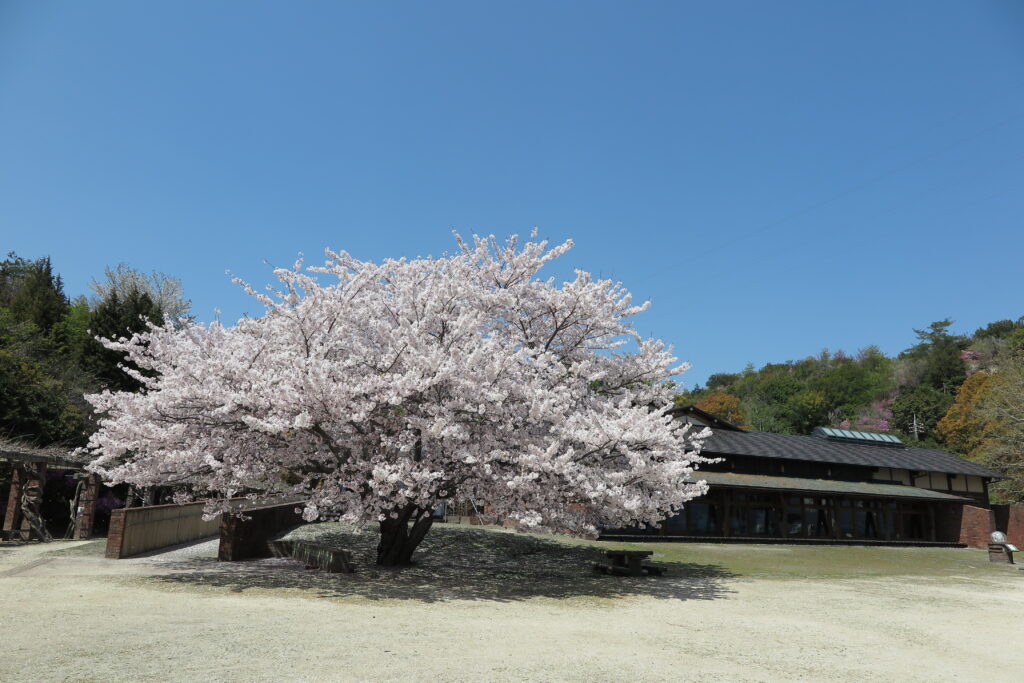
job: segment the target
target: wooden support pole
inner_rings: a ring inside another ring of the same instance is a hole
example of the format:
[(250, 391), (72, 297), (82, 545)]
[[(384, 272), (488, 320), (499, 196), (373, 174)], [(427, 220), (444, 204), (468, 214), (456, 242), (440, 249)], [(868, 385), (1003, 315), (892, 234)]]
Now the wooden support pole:
[(838, 496), (832, 496), (827, 499), (829, 502), (828, 513), (833, 539), (837, 540), (841, 538), (839, 526)]
[(787, 504), (786, 495), (783, 493), (778, 494), (779, 502), (779, 506), (777, 510), (778, 524), (778, 531), (780, 536), (785, 537), (789, 535), (786, 506)]

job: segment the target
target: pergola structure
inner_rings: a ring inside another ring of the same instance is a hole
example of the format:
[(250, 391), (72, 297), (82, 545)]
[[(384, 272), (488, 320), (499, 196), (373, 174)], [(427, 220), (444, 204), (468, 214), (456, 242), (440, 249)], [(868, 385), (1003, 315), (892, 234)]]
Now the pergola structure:
[[(10, 462), (13, 466), (11, 485), (6, 505), (1, 538), (8, 540), (16, 539), (27, 540), (35, 537), (41, 540), (49, 540), (44, 521), (38, 513), (46, 482), (46, 474), (48, 469), (75, 470), (84, 470), (84, 463), (69, 456), (66, 451), (51, 449), (39, 449), (7, 442), (0, 442), (0, 461)], [(80, 487), (72, 516), (74, 525), (73, 539), (88, 539), (91, 535), (100, 483), (99, 476), (87, 473)]]

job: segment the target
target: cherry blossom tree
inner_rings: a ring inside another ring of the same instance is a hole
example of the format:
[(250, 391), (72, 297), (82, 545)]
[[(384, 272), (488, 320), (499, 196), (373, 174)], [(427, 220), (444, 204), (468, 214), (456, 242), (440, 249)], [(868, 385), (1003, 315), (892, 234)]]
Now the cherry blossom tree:
[(441, 501), (483, 501), (490, 514), (528, 529), (593, 532), (597, 527), (657, 523), (706, 490), (706, 483), (688, 479), (701, 461), (700, 446), (709, 433), (671, 419), (673, 377), (685, 370), (661, 341), (642, 339), (631, 327), (631, 318), (644, 310), (621, 285), (580, 271), (561, 285), (537, 277), (538, 270), (573, 246), (474, 237), (469, 243), (456, 236), (458, 251), (438, 257), (368, 262), (328, 250), (326, 265), (275, 270), (280, 286), (264, 293), (239, 283), (267, 308), (261, 317), (241, 319), (235, 326), (166, 323), (127, 339), (104, 340), (141, 371), (125, 366), (146, 387), (139, 393), (106, 392), (88, 397), (103, 419), (85, 450), (94, 458), (89, 468), (109, 480), (142, 486), (187, 484), (196, 495), (218, 497), (299, 494), (305, 498), (304, 518), (380, 524), (379, 565), (405, 565), (431, 526), (432, 512)]

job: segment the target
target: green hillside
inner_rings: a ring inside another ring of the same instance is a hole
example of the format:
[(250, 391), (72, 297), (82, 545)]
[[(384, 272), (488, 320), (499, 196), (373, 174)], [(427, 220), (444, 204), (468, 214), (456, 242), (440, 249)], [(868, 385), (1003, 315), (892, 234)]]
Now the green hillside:
[(916, 330), (918, 343), (891, 358), (872, 345), (853, 354), (825, 352), (802, 360), (768, 364), (756, 370), (752, 365), (738, 373), (721, 373), (710, 376), (706, 385), (679, 394), (675, 399), (679, 405), (694, 405), (749, 429), (790, 434), (809, 434), (817, 425), (895, 434), (908, 443), (951, 451), (991, 467), (1012, 478), (994, 487), (997, 494), (1008, 500), (1024, 500), (1024, 467), (1020, 454), (1024, 449), (1024, 318), (995, 321), (969, 335), (951, 333), (952, 321), (948, 319), (932, 323), (926, 330)]

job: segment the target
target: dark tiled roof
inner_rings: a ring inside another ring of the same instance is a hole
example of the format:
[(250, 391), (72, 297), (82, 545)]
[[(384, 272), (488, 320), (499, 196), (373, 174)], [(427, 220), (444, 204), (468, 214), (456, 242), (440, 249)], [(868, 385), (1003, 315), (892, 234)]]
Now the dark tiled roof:
[(954, 474), (967, 474), (992, 478), (1003, 478), (995, 472), (943, 451), (915, 448), (898, 448), (835, 442), (816, 437), (787, 435), (764, 432), (744, 432), (721, 430), (713, 430), (713, 435), (705, 442), (704, 455), (740, 455), (877, 467), (889, 467)]
[(694, 480), (705, 480), (712, 487), (728, 487), (758, 489), (782, 489), (786, 491), (867, 495), (875, 497), (923, 499), (956, 502), (962, 502), (967, 499), (954, 495), (911, 486), (868, 482), (854, 482), (790, 477), (697, 471), (690, 477)]

